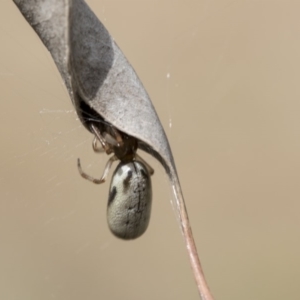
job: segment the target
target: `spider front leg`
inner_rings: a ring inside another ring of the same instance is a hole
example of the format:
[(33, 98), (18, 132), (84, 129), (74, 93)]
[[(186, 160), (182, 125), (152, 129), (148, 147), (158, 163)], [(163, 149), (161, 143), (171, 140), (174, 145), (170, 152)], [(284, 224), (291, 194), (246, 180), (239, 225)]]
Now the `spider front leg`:
[[(103, 150), (108, 154), (110, 154), (114, 152), (113, 147), (120, 147), (123, 143), (123, 142), (122, 138), (117, 130), (113, 128), (113, 134), (117, 137), (115, 138), (106, 132), (102, 133), (100, 131), (94, 124), (91, 124), (91, 129), (95, 135), (93, 142), (93, 149), (96, 153), (103, 152)], [(100, 141), (102, 148), (98, 146), (97, 141)]]
[(96, 184), (100, 184), (106, 181), (108, 175), (114, 161), (118, 160), (118, 159), (114, 154), (108, 161), (105, 167), (103, 174), (100, 179), (97, 179), (87, 174), (82, 170), (80, 162), (80, 160), (78, 157), (78, 169), (81, 176), (86, 179)]
[(92, 145), (94, 152), (98, 153), (102, 153), (106, 151), (105, 150), (102, 146), (99, 146), (97, 141), (98, 141), (97, 137), (95, 135), (93, 141)]
[(93, 148), (95, 152), (101, 152), (100, 147), (98, 147), (97, 143), (97, 139), (99, 141), (100, 141), (102, 147), (107, 154), (111, 154), (113, 151), (112, 146), (106, 141), (105, 137), (103, 137), (99, 129), (93, 124), (91, 124), (90, 129), (91, 127), (91, 131), (95, 134), (96, 141), (94, 138), (93, 143)]

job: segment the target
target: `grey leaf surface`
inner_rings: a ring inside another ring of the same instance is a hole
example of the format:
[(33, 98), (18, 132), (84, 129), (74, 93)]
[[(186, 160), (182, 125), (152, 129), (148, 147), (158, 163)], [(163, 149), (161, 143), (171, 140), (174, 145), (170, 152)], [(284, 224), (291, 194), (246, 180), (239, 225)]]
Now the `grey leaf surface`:
[(176, 212), (185, 240), (198, 289), (203, 299), (212, 299), (204, 279), (189, 223), (183, 197), (178, 178), (174, 161), (168, 141), (162, 126), (150, 99), (146, 91), (134, 70), (125, 57), (107, 30), (83, 0), (13, 0), (28, 22), (36, 32), (51, 54), (64, 81), (77, 112), (83, 124), (89, 129), (86, 125), (86, 117), (84, 113), (86, 109), (90, 109), (98, 114), (106, 121), (125, 133), (138, 139), (140, 148), (157, 158), (163, 165), (169, 177), (175, 201)]
[[(171, 169), (175, 170), (171, 151), (165, 134), (154, 108), (148, 95), (137, 75), (111, 36), (103, 25), (85, 3), (80, 0), (73, 0), (70, 8), (69, 17), (70, 22), (69, 27), (69, 36), (70, 44), (69, 51), (70, 55), (69, 68), (74, 95), (75, 107), (80, 108), (82, 100), (86, 103), (101, 116), (107, 121), (123, 132), (135, 137), (145, 143), (140, 143), (140, 147), (157, 157), (164, 166), (169, 174)], [(81, 110), (77, 109), (79, 116)]]

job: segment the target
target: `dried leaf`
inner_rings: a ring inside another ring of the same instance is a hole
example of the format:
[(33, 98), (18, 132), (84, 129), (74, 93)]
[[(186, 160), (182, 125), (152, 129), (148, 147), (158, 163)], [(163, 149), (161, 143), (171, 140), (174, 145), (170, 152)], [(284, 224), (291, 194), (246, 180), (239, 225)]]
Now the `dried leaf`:
[(188, 217), (171, 150), (165, 133), (150, 99), (137, 75), (109, 33), (83, 0), (13, 0), (23, 15), (36, 32), (51, 54), (61, 74), (77, 112), (83, 124), (86, 125), (86, 110), (94, 111), (106, 121), (125, 133), (138, 139), (140, 148), (157, 158), (163, 165), (169, 177), (175, 201), (176, 211), (185, 240), (198, 289), (203, 300), (212, 299), (203, 274), (189, 223)]

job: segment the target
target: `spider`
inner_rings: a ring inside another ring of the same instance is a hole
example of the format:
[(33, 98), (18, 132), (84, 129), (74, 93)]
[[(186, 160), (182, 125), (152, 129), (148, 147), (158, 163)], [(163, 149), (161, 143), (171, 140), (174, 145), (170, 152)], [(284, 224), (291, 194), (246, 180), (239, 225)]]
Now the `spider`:
[[(150, 220), (152, 197), (151, 176), (154, 172), (153, 168), (143, 159), (137, 153), (138, 143), (137, 139), (122, 132), (111, 125), (107, 125), (100, 130), (95, 123), (90, 123), (90, 130), (95, 136), (93, 142), (93, 150), (97, 153), (105, 151), (108, 155), (114, 153), (110, 158), (105, 166), (103, 174), (99, 180), (85, 173), (81, 168), (80, 159), (78, 159), (78, 169), (81, 176), (86, 179), (96, 184), (100, 184), (106, 181), (111, 168), (114, 161), (121, 160), (113, 174), (110, 186), (107, 210), (107, 219), (108, 225), (112, 233), (116, 236), (123, 239), (134, 239), (142, 235), (146, 230)], [(100, 141), (101, 147), (97, 143)]]

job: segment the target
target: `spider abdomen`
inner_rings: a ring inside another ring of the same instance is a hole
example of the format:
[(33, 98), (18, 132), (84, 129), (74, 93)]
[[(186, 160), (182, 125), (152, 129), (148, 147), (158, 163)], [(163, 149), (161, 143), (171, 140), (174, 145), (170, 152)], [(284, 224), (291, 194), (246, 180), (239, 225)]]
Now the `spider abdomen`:
[(121, 162), (117, 167), (112, 177), (110, 188), (107, 211), (107, 219), (110, 230), (116, 236), (123, 239), (135, 239), (144, 233), (148, 226), (151, 212), (152, 194), (151, 180), (150, 175), (145, 165), (139, 161), (131, 161), (126, 163)]

